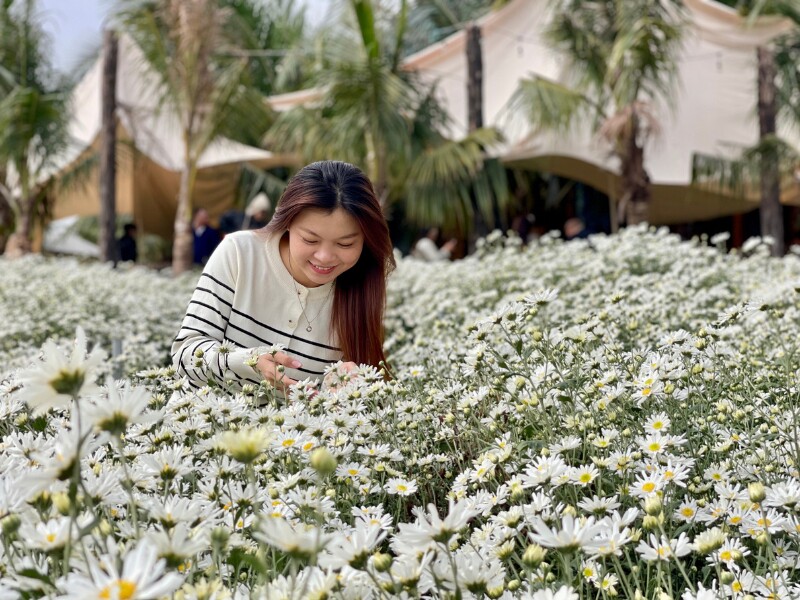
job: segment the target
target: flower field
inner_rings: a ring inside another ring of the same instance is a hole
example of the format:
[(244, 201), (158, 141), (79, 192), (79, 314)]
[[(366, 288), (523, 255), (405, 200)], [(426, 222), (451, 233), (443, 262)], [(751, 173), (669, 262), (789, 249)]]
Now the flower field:
[[(475, 256), (451, 264), (430, 264), (403, 259), (390, 279), (386, 340), (394, 378), (365, 367), (353, 375), (332, 370), (325, 389), (297, 386), (286, 400), (259, 386), (235, 393), (216, 387), (194, 392), (167, 365), (170, 345), (197, 276), (174, 281), (140, 269), (114, 271), (103, 266), (37, 259), (0, 263), (0, 425), (0, 600), (7, 598), (346, 598), (694, 599), (800, 597), (800, 436), (799, 432), (800, 258), (773, 259), (755, 242), (747, 244), (747, 256), (635, 227), (619, 235), (565, 243), (551, 236), (524, 250), (515, 240), (490, 236)], [(109, 357), (113, 340), (121, 340), (122, 353)]]

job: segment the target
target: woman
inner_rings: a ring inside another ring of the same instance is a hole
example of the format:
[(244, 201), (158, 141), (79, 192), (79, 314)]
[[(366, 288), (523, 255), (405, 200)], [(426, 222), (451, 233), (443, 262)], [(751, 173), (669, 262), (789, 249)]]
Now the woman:
[(290, 181), (269, 224), (259, 231), (242, 231), (226, 236), (209, 260), (201, 276), (172, 349), (173, 366), (196, 388), (213, 380), (240, 387), (246, 383), (258, 384), (262, 377), (279, 387), (290, 386), (307, 377), (320, 381), (328, 364), (344, 359), (347, 370), (358, 364), (378, 365), (383, 360), (383, 314), (385, 306), (386, 277), (394, 265), (389, 231), (370, 180), (357, 168), (341, 161), (320, 161), (304, 167)]

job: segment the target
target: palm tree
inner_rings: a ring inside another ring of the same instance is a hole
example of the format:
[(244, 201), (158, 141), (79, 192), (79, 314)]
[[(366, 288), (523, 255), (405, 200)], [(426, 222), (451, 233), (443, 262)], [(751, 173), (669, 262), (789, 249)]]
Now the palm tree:
[(402, 199), (407, 219), (419, 224), (437, 224), (447, 229), (465, 234), (470, 231), (473, 213), (472, 194), (477, 198), (476, 206), (487, 222), (493, 223), (493, 195), (504, 209), (510, 199), (502, 167), (485, 168), (484, 150), (500, 141), (498, 133), (491, 129), (478, 129), (459, 141), (450, 140), (445, 134), (448, 116), (436, 101), (434, 90), (421, 84), (416, 76), (401, 69), (408, 21), (408, 0), (401, 0), (398, 10), (386, 32), (380, 29), (381, 19), (370, 0), (351, 0), (352, 15), (355, 20), (354, 32), (349, 36), (340, 34), (327, 45), (328, 55), (325, 67), (317, 73), (316, 83), (323, 92), (321, 100), (314, 106), (294, 108), (280, 116), (267, 136), (269, 143), (280, 150), (297, 152), (307, 160), (335, 157), (363, 166), (370, 177), (385, 209)]
[(192, 213), (192, 198), (200, 157), (219, 136), (235, 131), (264, 130), (269, 118), (268, 110), (261, 96), (248, 80), (249, 57), (243, 45), (249, 34), (241, 28), (244, 20), (234, 18), (235, 11), (222, 0), (122, 0), (117, 17), (123, 30), (131, 36), (143, 53), (148, 65), (158, 78), (159, 88), (151, 91), (161, 94), (161, 104), (174, 112), (180, 122), (183, 145), (183, 160), (174, 229), (173, 256), (173, 272), (179, 273), (191, 268), (193, 240), (190, 222)]
[[(781, 113), (800, 126), (800, 112), (797, 108), (800, 91), (800, 71), (797, 60), (800, 49), (800, 5), (794, 0), (717, 0), (722, 3), (736, 8), (752, 22), (762, 15), (782, 15), (791, 19), (797, 26), (794, 32), (777, 40), (773, 45), (757, 48), (758, 72), (758, 114), (760, 137), (758, 145), (745, 153), (745, 162), (750, 162), (754, 158), (758, 165), (761, 197), (759, 211), (762, 236), (770, 236), (774, 241), (771, 251), (774, 256), (783, 256), (785, 248), (783, 208), (780, 201), (780, 186), (782, 157), (788, 155), (796, 159), (796, 150), (790, 148), (778, 137), (776, 124)], [(796, 161), (790, 159), (789, 163), (793, 165)]]
[(5, 0), (0, 6), (0, 161), (1, 169), (0, 193), (4, 211), (13, 215), (14, 229), (5, 247), (7, 256), (17, 256), (31, 251), (33, 222), (38, 203), (42, 200), (47, 183), (46, 172), (52, 165), (53, 160), (66, 146), (67, 136), (66, 132), (67, 116), (66, 104), (67, 92), (62, 82), (57, 81), (47, 60), (47, 39), (37, 14), (35, 0)]
[(651, 195), (649, 177), (644, 164), (645, 145), (649, 137), (657, 133), (660, 126), (654, 108), (655, 100), (671, 96), (676, 72), (675, 56), (681, 40), (681, 19), (676, 2), (645, 0), (561, 0), (556, 6), (547, 34), (549, 41), (564, 54), (569, 63), (564, 81), (554, 81), (539, 77), (523, 80), (512, 98), (511, 106), (526, 113), (534, 126), (551, 130), (567, 130), (580, 119), (589, 119), (595, 131), (606, 140), (619, 163), (621, 179), (619, 194), (619, 219), (631, 224), (645, 220)]

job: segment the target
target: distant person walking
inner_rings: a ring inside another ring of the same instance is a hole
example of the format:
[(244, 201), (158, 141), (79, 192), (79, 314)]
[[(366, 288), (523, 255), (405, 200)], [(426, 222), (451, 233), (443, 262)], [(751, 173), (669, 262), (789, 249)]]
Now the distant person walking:
[(208, 213), (205, 209), (201, 208), (196, 211), (192, 224), (194, 236), (194, 263), (200, 265), (205, 265), (208, 260), (220, 241), (220, 234), (215, 228), (211, 227)]
[(134, 223), (128, 223), (124, 225), (124, 232), (117, 242), (119, 258), (120, 262), (136, 262), (138, 257), (136, 236), (137, 228)]

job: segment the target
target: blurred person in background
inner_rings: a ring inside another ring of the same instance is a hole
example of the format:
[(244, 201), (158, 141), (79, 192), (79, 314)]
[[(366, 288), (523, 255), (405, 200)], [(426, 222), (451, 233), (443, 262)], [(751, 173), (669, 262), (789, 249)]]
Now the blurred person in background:
[(211, 226), (208, 213), (203, 207), (196, 210), (192, 223), (194, 238), (194, 263), (200, 265), (205, 265), (208, 260), (220, 241), (220, 235), (219, 231)]
[(245, 216), (242, 225), (242, 229), (259, 229), (267, 225), (269, 221), (271, 205), (269, 198), (264, 192), (259, 192), (251, 201), (248, 205), (245, 211)]
[(137, 228), (134, 223), (126, 223), (124, 226), (124, 234), (117, 240), (119, 259), (122, 262), (136, 262), (138, 256), (136, 236)]
[(454, 237), (446, 242), (440, 247), (437, 243), (440, 233), (439, 228), (433, 227), (428, 230), (417, 242), (411, 254), (413, 257), (430, 262), (441, 261), (450, 259), (451, 255), (457, 244), (457, 240)]
[(564, 235), (566, 240), (586, 238), (589, 232), (586, 228), (585, 223), (580, 218), (574, 217), (567, 220), (564, 224)]

